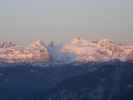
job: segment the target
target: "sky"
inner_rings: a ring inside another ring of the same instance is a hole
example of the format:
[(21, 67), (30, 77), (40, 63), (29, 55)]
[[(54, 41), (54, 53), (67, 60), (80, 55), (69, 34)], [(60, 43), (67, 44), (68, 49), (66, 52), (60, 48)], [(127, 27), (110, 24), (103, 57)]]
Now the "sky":
[(0, 40), (13, 40), (21, 42), (27, 42), (38, 39), (46, 42), (53, 41), (67, 41), (74, 37), (80, 36), (84, 38), (92, 40), (95, 39), (108, 38), (112, 39), (116, 41), (129, 41), (133, 42), (133, 0), (0, 0)]

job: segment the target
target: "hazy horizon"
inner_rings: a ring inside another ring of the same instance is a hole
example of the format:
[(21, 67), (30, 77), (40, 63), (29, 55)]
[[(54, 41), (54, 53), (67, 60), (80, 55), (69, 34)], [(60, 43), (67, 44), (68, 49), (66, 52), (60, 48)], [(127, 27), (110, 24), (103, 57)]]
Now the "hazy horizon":
[(52, 40), (61, 42), (62, 41), (64, 42), (69, 40), (74, 37), (80, 36), (84, 38), (92, 40), (93, 39), (109, 38), (114, 40), (117, 41), (126, 41), (133, 42), (133, 19), (132, 21), (133, 15), (133, 6), (132, 8), (133, 1), (131, 0), (109, 0), (111, 1), (103, 0), (3, 0), (5, 1), (0, 1), (0, 40), (13, 40), (22, 42), (29, 42), (33, 40), (39, 39), (48, 42)]

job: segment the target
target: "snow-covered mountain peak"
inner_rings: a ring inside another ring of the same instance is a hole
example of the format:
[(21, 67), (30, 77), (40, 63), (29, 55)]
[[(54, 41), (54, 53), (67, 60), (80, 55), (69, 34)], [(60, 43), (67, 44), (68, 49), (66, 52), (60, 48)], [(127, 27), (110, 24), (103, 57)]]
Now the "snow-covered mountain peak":
[(99, 40), (98, 42), (111, 43), (113, 43), (113, 40), (106, 38)]
[(81, 38), (79, 37), (75, 37), (77, 38), (73, 38), (71, 42), (73, 44), (79, 44), (81, 42)]
[(68, 43), (63, 46), (62, 51), (65, 52), (70, 52), (76, 55), (76, 60), (79, 61), (85, 62), (86, 61), (107, 61), (111, 60), (116, 59), (124, 61), (132, 58), (133, 60), (133, 55), (132, 50), (133, 50), (132, 46), (128, 46), (128, 50), (126, 47), (125, 49), (126, 45), (127, 44), (118, 44), (109, 39), (103, 39), (98, 41), (92, 42), (94, 41), (89, 41), (84, 39), (78, 38), (76, 38), (72, 40), (73, 42)]
[(89, 41), (80, 37), (75, 37), (77, 38), (73, 38), (71, 42), (70, 43), (70, 44), (77, 45), (83, 45), (81, 46), (85, 45), (88, 45), (89, 43)]
[(30, 45), (31, 48), (36, 49), (45, 49), (46, 47), (45, 43), (44, 42), (40, 40), (35, 40), (37, 41), (32, 41), (32, 43)]
[(19, 45), (15, 46), (12, 42), (1, 42), (0, 45), (1, 43), (0, 48), (0, 63), (1, 61), (8, 62), (21, 62), (26, 61), (26, 62), (41, 61), (48, 61), (49, 59), (49, 54), (47, 48), (47, 47), (42, 41), (38, 40), (37, 41), (33, 41), (28, 48), (24, 48), (26, 47), (22, 45), (23, 46)]
[(115, 45), (115, 44), (112, 40), (108, 39), (101, 39), (103, 40), (99, 40), (97, 43), (98, 46), (103, 47), (109, 47)]
[(10, 41), (0, 41), (0, 48), (9, 48), (17, 46), (16, 45), (16, 44)]
[(103, 39), (97, 42), (97, 48), (103, 48), (110, 51), (115, 52), (116, 52), (121, 49), (119, 44), (113, 42), (112, 40), (108, 39)]

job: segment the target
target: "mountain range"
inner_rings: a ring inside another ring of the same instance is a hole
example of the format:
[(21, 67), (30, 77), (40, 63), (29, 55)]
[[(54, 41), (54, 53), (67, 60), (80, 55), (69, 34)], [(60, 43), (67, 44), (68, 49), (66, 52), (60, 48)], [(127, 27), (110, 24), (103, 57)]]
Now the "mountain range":
[(109, 39), (105, 39), (93, 41), (91, 41), (77, 37), (68, 42), (64, 44), (58, 44), (54, 42), (47, 44), (40, 40), (34, 41), (27, 46), (19, 45), (16, 43), (8, 41), (1, 41), (0, 44), (0, 100), (133, 100), (133, 60), (133, 44), (128, 44), (116, 43)]
[(51, 62), (68, 63), (77, 62), (75, 63), (98, 62), (104, 62), (116, 59), (122, 61), (133, 60), (133, 44), (128, 44), (116, 43), (109, 39), (105, 39), (93, 41), (91, 41), (78, 37), (76, 37), (69, 42), (61, 45), (53, 42), (47, 45), (42, 41), (38, 40), (34, 41), (30, 44), (26, 46), (20, 45), (15, 45), (17, 44), (10, 41), (1, 41), (0, 44), (0, 61), (3, 62), (13, 63), (16, 62), (41, 62)]

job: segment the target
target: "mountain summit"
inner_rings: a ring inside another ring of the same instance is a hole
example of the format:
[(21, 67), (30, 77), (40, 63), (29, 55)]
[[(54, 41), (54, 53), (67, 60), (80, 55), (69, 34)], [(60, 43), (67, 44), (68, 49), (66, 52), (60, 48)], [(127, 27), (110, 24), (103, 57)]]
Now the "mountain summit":
[(46, 47), (45, 43), (44, 42), (40, 40), (35, 40), (37, 41), (32, 41), (32, 43), (30, 45), (31, 48), (36, 49), (45, 49)]
[(0, 48), (9, 48), (17, 46), (16, 45), (16, 44), (10, 41), (0, 41)]

